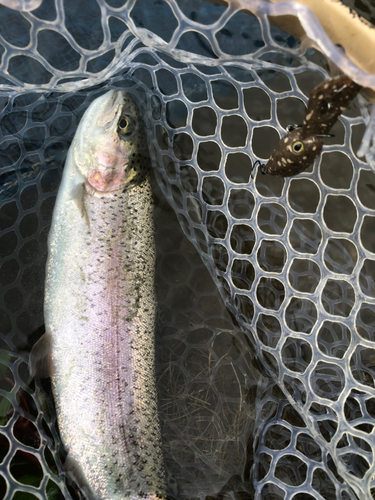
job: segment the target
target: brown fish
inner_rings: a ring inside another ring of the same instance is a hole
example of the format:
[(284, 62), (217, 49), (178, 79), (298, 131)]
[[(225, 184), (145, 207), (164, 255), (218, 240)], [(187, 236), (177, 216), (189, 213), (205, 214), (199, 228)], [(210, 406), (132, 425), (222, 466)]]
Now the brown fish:
[(320, 84), (311, 93), (305, 118), (302, 125), (295, 125), (287, 128), (289, 133), (281, 139), (265, 166), (258, 161), (254, 163), (254, 168), (259, 164), (261, 173), (286, 177), (296, 175), (310, 166), (320, 154), (323, 146), (323, 137), (331, 137), (329, 132), (341, 114), (362, 88), (345, 75), (330, 79)]

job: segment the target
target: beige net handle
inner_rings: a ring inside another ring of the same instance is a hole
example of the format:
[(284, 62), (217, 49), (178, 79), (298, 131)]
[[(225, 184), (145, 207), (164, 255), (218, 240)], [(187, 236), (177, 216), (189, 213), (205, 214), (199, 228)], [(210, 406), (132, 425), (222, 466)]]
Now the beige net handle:
[[(302, 41), (302, 50), (312, 46), (318, 49), (342, 71), (363, 86), (368, 87), (364, 92), (370, 101), (375, 102), (375, 29), (371, 24), (338, 0), (270, 0), (270, 4), (266, 5), (260, 0), (208, 0), (213, 3), (224, 5), (230, 3), (235, 5), (251, 14), (264, 12), (264, 8), (271, 14), (268, 21), (294, 36)], [(313, 21), (315, 16), (325, 33), (320, 32), (316, 37), (316, 28)], [(340, 49), (337, 45), (344, 47), (345, 53)]]
[[(369, 74), (375, 74), (375, 29), (371, 24), (338, 0), (296, 0), (294, 1), (309, 8), (315, 15), (332, 42), (336, 45), (341, 45), (344, 49), (347, 57), (357, 66), (362, 70)], [(280, 16), (278, 19), (274, 18), (270, 20), (298, 38), (302, 38), (306, 37), (305, 31), (298, 19), (293, 16)], [(371, 96), (375, 101), (375, 90), (373, 85), (372, 92), (367, 92), (367, 97)], [(317, 41), (314, 42), (319, 45), (319, 49), (325, 54), (325, 47)], [(279, 3), (283, 0), (271, 0), (272, 3)], [(355, 81), (357, 76), (354, 74), (349, 74)]]

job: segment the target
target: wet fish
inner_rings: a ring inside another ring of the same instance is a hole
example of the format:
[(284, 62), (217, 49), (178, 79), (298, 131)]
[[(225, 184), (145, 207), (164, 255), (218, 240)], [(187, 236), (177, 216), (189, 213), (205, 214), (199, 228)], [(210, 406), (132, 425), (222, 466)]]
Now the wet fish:
[(110, 91), (94, 101), (83, 116), (69, 152), (55, 206), (50, 234), (45, 293), (45, 319), (46, 333), (33, 349), (30, 362), (31, 371), (51, 376), (60, 432), (68, 457), (65, 466), (92, 499), (117, 500), (143, 498), (154, 499), (166, 496), (166, 478), (161, 449), (154, 367), (154, 330), (155, 324), (153, 199), (148, 172), (150, 162), (145, 134), (136, 104), (127, 93)]
[(329, 132), (349, 103), (360, 91), (361, 87), (345, 75), (343, 75), (321, 83), (312, 92), (309, 99), (306, 115), (303, 124), (288, 127), (288, 134), (281, 139), (267, 163), (263, 165), (259, 161), (255, 162), (254, 167), (259, 165), (261, 173), (285, 177), (296, 175), (310, 166), (316, 159), (322, 151), (324, 137), (330, 137)]

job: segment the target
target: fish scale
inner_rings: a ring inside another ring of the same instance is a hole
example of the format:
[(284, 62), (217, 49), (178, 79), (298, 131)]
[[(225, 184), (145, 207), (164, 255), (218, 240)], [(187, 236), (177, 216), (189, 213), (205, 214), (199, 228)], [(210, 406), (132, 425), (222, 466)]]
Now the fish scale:
[[(166, 495), (166, 478), (162, 454), (155, 379), (154, 341), (156, 302), (154, 288), (155, 260), (153, 213), (154, 205), (149, 175), (145, 173), (145, 159), (148, 155), (144, 132), (140, 127), (132, 137), (118, 140), (117, 118), (129, 107), (135, 118), (140, 119), (134, 103), (126, 94), (110, 92), (93, 103), (83, 118), (69, 153), (55, 207), (49, 241), (49, 256), (47, 266), (45, 310), (45, 324), (52, 356), (52, 384), (62, 441), (68, 453), (66, 467), (90, 499), (159, 498)], [(89, 175), (103, 183), (119, 182), (123, 160), (129, 183), (124, 190), (100, 193), (90, 187), (83, 189)], [(116, 169), (103, 169), (88, 158), (106, 154), (118, 141), (116, 156)], [(82, 149), (88, 156), (78, 169)], [(96, 131), (95, 126), (103, 128), (97, 139), (90, 131)]]

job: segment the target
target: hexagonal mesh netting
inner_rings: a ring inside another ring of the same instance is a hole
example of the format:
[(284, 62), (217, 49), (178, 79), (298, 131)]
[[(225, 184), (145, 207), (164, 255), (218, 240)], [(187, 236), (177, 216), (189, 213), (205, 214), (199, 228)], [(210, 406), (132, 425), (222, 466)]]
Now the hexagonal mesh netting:
[[(0, 492), (5, 499), (77, 497), (76, 488), (66, 481), (62, 465), (64, 455), (58, 434), (47, 382), (29, 382), (25, 353), (43, 332), (43, 293), (46, 244), (53, 206), (67, 152), (78, 123), (91, 101), (112, 87), (132, 93), (144, 116), (154, 168), (157, 205), (157, 288), (164, 325), (157, 340), (159, 397), (166, 466), (178, 485), (178, 497), (187, 498), (219, 497), (306, 500), (371, 498), (375, 495), (374, 430), (375, 406), (375, 238), (375, 176), (371, 166), (356, 155), (371, 112), (363, 96), (356, 99), (337, 122), (316, 165), (294, 178), (250, 177), (253, 163), (269, 157), (287, 125), (302, 122), (310, 91), (330, 74), (327, 60), (313, 48), (301, 54), (299, 40), (270, 24), (267, 15), (276, 7), (268, 2), (245, 0), (240, 4), (219, 5), (198, 0), (57, 0), (38, 2), (9, 2), (9, 7), (0, 8), (0, 132), (1, 136), (0, 197), (0, 335), (0, 426)], [(375, 76), (358, 73), (359, 82), (375, 88)], [(352, 66), (338, 48), (335, 62), (345, 68)], [(169, 210), (163, 195), (176, 212)]]

